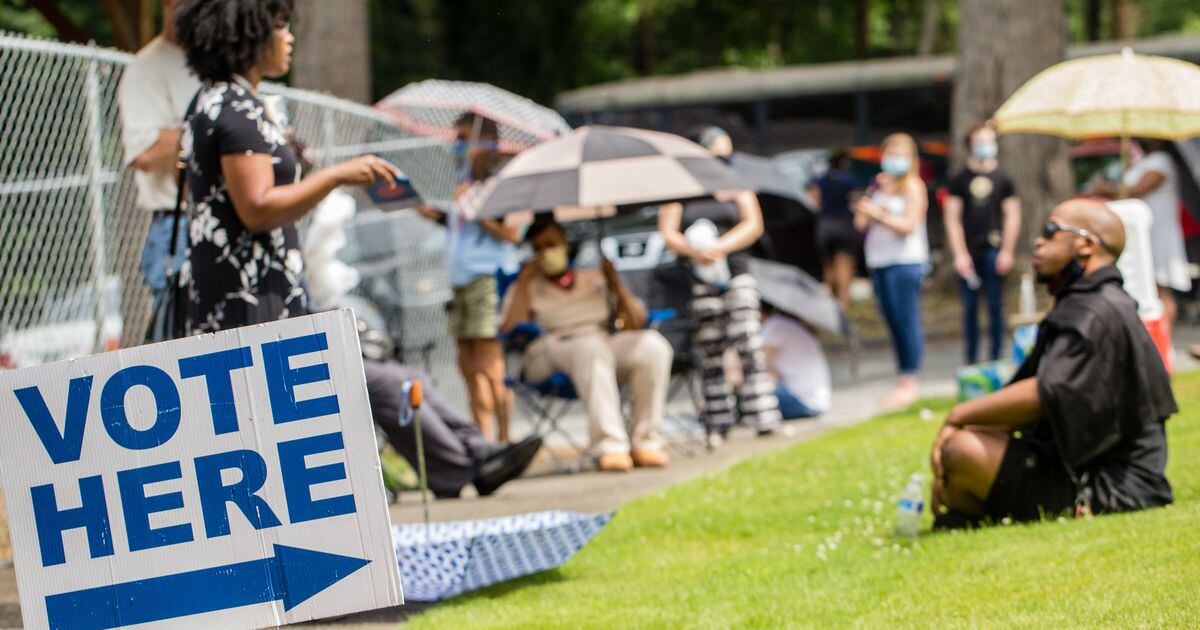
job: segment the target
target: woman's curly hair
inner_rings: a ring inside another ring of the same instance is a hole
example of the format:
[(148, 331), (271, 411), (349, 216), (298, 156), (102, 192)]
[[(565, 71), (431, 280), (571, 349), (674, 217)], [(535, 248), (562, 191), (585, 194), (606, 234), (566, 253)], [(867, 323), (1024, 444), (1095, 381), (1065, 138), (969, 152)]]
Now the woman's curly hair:
[(294, 0), (182, 0), (176, 9), (175, 24), (180, 44), (185, 51), (188, 63), (199, 78), (206, 81), (231, 81), (234, 74), (245, 72), (257, 63), (264, 48), (271, 42), (274, 31), (280, 22), (291, 21), (294, 11)]

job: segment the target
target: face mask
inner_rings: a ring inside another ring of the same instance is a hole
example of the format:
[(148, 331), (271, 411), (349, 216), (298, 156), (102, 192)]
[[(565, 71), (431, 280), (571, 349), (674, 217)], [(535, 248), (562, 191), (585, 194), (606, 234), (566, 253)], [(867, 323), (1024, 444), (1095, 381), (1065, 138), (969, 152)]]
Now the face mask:
[(1074, 259), (1056, 275), (1039, 275), (1037, 279), (1039, 283), (1046, 284), (1051, 294), (1057, 296), (1084, 276), (1084, 269), (1077, 259)]
[(882, 158), (881, 167), (884, 173), (895, 176), (905, 175), (911, 170), (911, 161), (907, 156), (891, 155), (886, 155)]
[(566, 245), (547, 248), (541, 253), (541, 268), (545, 275), (551, 278), (560, 276), (567, 270), (568, 264), (568, 249)]
[(976, 159), (982, 161), (994, 158), (998, 155), (998, 145), (993, 142), (983, 142), (972, 145), (972, 156)]

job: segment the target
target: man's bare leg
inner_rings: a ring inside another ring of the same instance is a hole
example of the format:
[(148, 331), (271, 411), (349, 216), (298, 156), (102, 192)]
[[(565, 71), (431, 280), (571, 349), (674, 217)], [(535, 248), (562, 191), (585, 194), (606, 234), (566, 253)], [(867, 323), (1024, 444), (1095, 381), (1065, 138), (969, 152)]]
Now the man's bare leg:
[(982, 516), (984, 511), (983, 506), (997, 475), (1010, 437), (1008, 432), (972, 427), (966, 427), (949, 438), (942, 447), (941, 460), (944, 473), (940, 479), (934, 478), (934, 504), (935, 516), (943, 513), (938, 503), (948, 509), (970, 516)]

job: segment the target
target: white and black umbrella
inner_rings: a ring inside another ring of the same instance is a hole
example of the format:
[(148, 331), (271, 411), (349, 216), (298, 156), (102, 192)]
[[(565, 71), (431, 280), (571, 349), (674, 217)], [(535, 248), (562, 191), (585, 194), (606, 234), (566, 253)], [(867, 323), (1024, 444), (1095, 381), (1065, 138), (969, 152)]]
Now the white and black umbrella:
[(799, 211), (811, 215), (816, 205), (810, 195), (785, 174), (772, 159), (741, 152), (733, 152), (729, 163), (735, 171), (752, 183), (761, 200), (763, 196), (775, 197), (799, 206)]
[(799, 268), (792, 265), (756, 258), (750, 258), (749, 270), (757, 282), (762, 301), (768, 303), (776, 309), (813, 326), (835, 334), (853, 335), (848, 319), (837, 302), (823, 290), (820, 283)]
[(571, 207), (569, 220), (583, 220), (611, 216), (615, 208), (683, 200), (708, 196), (720, 191), (752, 189), (752, 185), (702, 147), (676, 135), (639, 129), (603, 126), (584, 126), (566, 135), (543, 143), (516, 156), (496, 175), (459, 201), (465, 211), (477, 217), (496, 217), (519, 211), (544, 211)]
[(500, 150), (505, 153), (516, 153), (546, 140), (570, 132), (570, 127), (558, 113), (526, 98), (485, 83), (431, 79), (409, 84), (378, 102), (375, 107), (386, 114), (400, 127), (416, 134), (453, 141), (456, 133), (455, 125), (460, 116), (468, 112), (493, 120), (498, 125)]

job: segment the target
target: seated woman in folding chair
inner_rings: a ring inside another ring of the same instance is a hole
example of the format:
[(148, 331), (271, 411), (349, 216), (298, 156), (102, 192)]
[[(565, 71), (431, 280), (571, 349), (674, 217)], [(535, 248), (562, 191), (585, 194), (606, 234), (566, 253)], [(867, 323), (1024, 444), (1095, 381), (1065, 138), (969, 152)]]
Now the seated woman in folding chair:
[[(534, 322), (546, 332), (525, 351), (523, 369), (526, 380), (542, 381), (561, 371), (567, 373), (589, 416), (591, 449), (598, 454), (599, 467), (605, 471), (626, 471), (634, 467), (664, 467), (669, 461), (658, 434), (665, 408), (673, 352), (667, 340), (657, 331), (643, 329), (648, 317), (643, 304), (624, 286), (611, 262), (604, 259), (602, 269), (574, 269), (572, 252), (563, 228), (551, 219), (538, 219), (525, 235), (535, 253), (508, 291), (504, 300), (502, 332), (508, 334), (524, 322)], [(632, 417), (628, 433), (623, 420), (618, 382), (628, 385), (632, 400)]]

